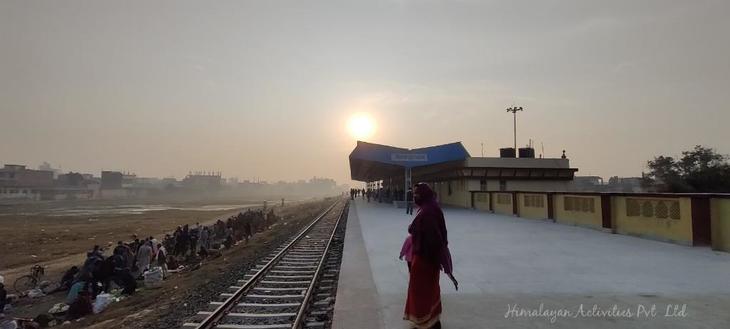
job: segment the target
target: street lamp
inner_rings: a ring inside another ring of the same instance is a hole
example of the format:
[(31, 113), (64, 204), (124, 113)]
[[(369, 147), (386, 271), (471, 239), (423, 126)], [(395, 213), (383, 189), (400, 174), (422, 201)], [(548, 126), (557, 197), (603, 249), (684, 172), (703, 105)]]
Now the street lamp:
[(507, 108), (506, 111), (509, 112), (513, 113), (514, 129), (514, 147), (516, 153), (517, 151), (516, 130), (516, 113), (519, 111), (523, 111), (523, 109), (524, 108), (520, 107), (512, 106), (514, 107)]

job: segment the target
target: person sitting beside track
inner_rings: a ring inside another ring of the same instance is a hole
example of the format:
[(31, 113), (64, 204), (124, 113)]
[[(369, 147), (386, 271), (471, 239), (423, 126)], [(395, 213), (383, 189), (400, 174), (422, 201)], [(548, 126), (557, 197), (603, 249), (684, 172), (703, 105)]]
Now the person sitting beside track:
[(60, 281), (59, 287), (55, 290), (53, 291), (66, 291), (70, 289), (74, 281), (75, 276), (79, 273), (80, 269), (76, 266), (73, 266), (67, 270), (62, 277)]
[(84, 273), (79, 278), (71, 287), (67, 296), (66, 302), (69, 306), (67, 317), (68, 320), (74, 320), (92, 313), (93, 311), (92, 301), (93, 297), (93, 279), (90, 274)]
[(0, 276), (0, 314), (4, 313), (5, 306), (7, 303), (7, 292), (4, 285), (4, 277)]
[(83, 273), (71, 286), (67, 294), (66, 303), (70, 305), (75, 302), (78, 298), (80, 292), (85, 291), (91, 293), (91, 284), (93, 280), (91, 274), (87, 273)]
[(123, 288), (123, 293), (129, 295), (133, 294), (136, 289), (136, 282), (129, 269), (128, 264), (124, 256), (120, 253), (115, 253), (112, 257), (113, 262), (114, 266), (113, 274), (111, 278), (116, 284)]

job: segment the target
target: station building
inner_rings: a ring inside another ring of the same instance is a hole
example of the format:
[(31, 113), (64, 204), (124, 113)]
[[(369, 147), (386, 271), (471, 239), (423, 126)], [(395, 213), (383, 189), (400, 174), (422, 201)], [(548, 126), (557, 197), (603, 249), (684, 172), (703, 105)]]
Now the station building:
[(567, 158), (535, 158), (532, 149), (521, 149), (521, 157), (515, 157), (514, 149), (503, 149), (502, 157), (472, 157), (460, 142), (422, 148), (412, 149), (401, 148), (358, 141), (356, 146), (349, 157), (352, 180), (365, 182), (371, 187), (397, 192), (396, 200), (402, 200), (401, 194), (411, 183), (427, 182), (434, 188), (442, 204), (473, 208), (485, 207), (488, 202), (488, 194), (477, 192), (550, 191), (568, 191), (571, 187), (576, 168), (571, 168)]
[(716, 250), (730, 251), (730, 194), (686, 193), (654, 193), (582, 191), (574, 181), (574, 174), (578, 169), (570, 167), (568, 159), (564, 157), (552, 159), (534, 158), (530, 152), (521, 152), (521, 158), (514, 157), (514, 150), (499, 158), (471, 157), (460, 142), (417, 149), (408, 149), (362, 142), (358, 142), (349, 159), (352, 179), (367, 183), (368, 188), (396, 192), (385, 201), (394, 200), (397, 205), (405, 199), (404, 190), (414, 182), (425, 182), (433, 186), (442, 205), (461, 207), (532, 219), (547, 220), (562, 224), (586, 227), (612, 233), (629, 235), (686, 245), (712, 246)]

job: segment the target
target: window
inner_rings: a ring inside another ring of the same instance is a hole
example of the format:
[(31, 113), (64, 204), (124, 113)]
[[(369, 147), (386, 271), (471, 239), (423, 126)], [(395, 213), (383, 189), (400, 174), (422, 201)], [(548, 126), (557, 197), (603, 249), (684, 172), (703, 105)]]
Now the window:
[(626, 199), (626, 215), (629, 217), (635, 217), (640, 215), (641, 210), (638, 200), (634, 199)]
[(545, 208), (544, 207), (544, 200), (543, 196), (538, 194), (534, 194), (532, 195), (528, 194), (523, 196), (523, 203), (525, 207)]
[(631, 217), (640, 217), (662, 219), (667, 219), (669, 218), (677, 220), (681, 219), (680, 205), (678, 201), (674, 200), (658, 200), (646, 199), (626, 198), (626, 216)]
[(507, 189), (507, 184), (505, 180), (500, 180), (500, 191), (506, 191)]
[(512, 202), (512, 198), (511, 194), (499, 193), (501, 194), (497, 194), (497, 203), (500, 204), (511, 204)]
[(451, 196), (452, 194), (452, 186), (451, 181), (448, 181), (447, 184), (448, 192), (448, 196)]
[(488, 195), (485, 193), (477, 193), (476, 196), (476, 201), (482, 203), (486, 203), (488, 200)]
[(594, 198), (588, 197), (573, 197), (566, 196), (564, 199), (564, 203), (563, 207), (565, 211), (585, 212), (589, 212), (591, 213), (595, 212), (595, 203)]
[(669, 214), (670, 212), (670, 218), (673, 219), (677, 220), (681, 218), (679, 202), (677, 201), (672, 201), (670, 207)]
[(657, 218), (664, 219), (668, 218), (668, 208), (665, 203), (664, 201), (659, 201), (656, 206), (655, 209), (655, 214)]
[(487, 183), (486, 179), (481, 179), (480, 182), (480, 190), (482, 191), (486, 191), (487, 189)]
[(648, 200), (647, 200), (642, 203), (642, 216), (645, 217), (653, 217), (654, 215), (654, 210), (652, 202)]

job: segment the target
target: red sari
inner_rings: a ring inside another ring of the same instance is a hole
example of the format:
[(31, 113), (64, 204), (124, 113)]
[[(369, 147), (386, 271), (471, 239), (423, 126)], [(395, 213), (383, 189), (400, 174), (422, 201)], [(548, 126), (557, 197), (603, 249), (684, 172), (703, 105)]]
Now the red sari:
[(410, 270), (408, 293), (404, 313), (404, 319), (410, 321), (415, 327), (420, 329), (431, 328), (439, 321), (442, 310), (439, 280), (442, 256), (447, 247), (447, 240), (445, 222), (442, 211), (435, 202), (434, 194), (426, 184), (416, 186), (416, 192), (422, 200), (419, 211), (409, 228), (409, 232), (412, 236), (413, 250), (413, 259)]
[(411, 266), (408, 291), (404, 315), (404, 319), (412, 322), (416, 328), (430, 328), (439, 320), (442, 309), (440, 294), (439, 278), (440, 272), (439, 265), (415, 254)]

